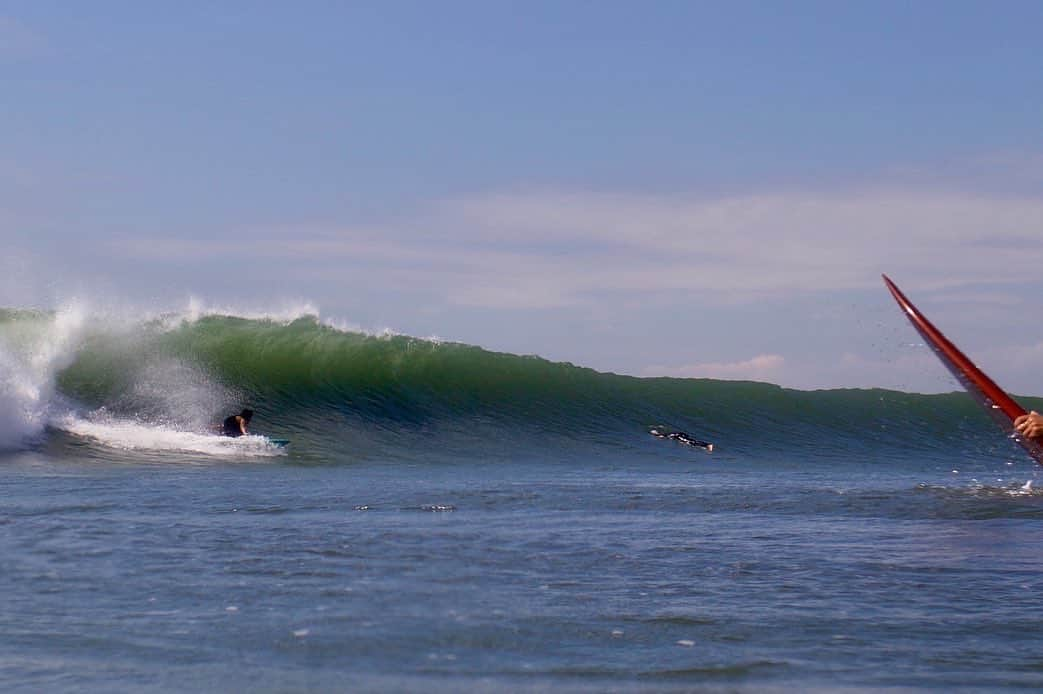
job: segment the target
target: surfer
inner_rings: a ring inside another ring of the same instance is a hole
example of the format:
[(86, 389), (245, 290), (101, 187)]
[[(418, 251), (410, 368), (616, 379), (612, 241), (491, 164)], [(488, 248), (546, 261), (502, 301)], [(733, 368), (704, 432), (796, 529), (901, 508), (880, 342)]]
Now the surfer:
[(253, 415), (253, 411), (249, 409), (243, 409), (240, 414), (227, 417), (223, 422), (222, 429), (223, 436), (236, 437), (248, 434), (248, 425)]
[(1035, 411), (1032, 411), (1016, 418), (1013, 423), (1016, 431), (1021, 435), (1027, 438), (1034, 439), (1043, 438), (1043, 415)]
[(656, 426), (650, 429), (649, 433), (657, 438), (670, 439), (690, 446), (703, 448), (709, 452), (713, 452), (714, 444), (697, 439), (682, 431), (667, 431), (663, 426)]

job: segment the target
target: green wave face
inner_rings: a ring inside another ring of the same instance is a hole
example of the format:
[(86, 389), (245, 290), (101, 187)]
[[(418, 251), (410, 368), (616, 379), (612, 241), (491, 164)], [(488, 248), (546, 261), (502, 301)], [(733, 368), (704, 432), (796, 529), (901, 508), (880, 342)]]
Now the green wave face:
[[(288, 323), (210, 315), (194, 321), (166, 320), (103, 328), (88, 322), (81, 328), (72, 353), (54, 374), (55, 396), (77, 407), (201, 431), (245, 405), (257, 411), (253, 428), (333, 450), (342, 445), (423, 448), (439, 441), (503, 440), (505, 446), (536, 446), (548, 439), (609, 446), (651, 445), (646, 428), (657, 423), (687, 431), (718, 444), (718, 449), (744, 453), (836, 450), (883, 456), (909, 449), (940, 452), (983, 436), (990, 442), (998, 435), (965, 394), (919, 395), (879, 390), (794, 391), (763, 383), (620, 376), (539, 358), (493, 352), (465, 344), (435, 342), (404, 336), (377, 336), (338, 330), (307, 316)], [(18, 341), (30, 344), (54, 319), (53, 314), (0, 311), (0, 329), (10, 353)]]

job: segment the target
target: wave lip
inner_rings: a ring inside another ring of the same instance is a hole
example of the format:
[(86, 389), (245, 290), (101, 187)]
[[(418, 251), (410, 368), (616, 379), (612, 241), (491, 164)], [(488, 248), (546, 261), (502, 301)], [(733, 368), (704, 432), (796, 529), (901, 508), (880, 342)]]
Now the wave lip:
[(0, 380), (0, 449), (14, 449), (22, 447), (40, 437), (55, 404), (56, 382), (59, 373), (74, 362), (80, 345), (87, 320), (86, 314), (81, 306), (73, 305), (52, 313), (32, 311), (0, 311)]

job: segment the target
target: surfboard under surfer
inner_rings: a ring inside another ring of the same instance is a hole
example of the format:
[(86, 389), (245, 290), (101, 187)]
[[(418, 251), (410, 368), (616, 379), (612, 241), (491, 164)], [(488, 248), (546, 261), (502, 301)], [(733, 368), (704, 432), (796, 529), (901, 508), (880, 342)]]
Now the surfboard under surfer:
[(243, 436), (248, 434), (248, 426), (253, 415), (253, 411), (249, 409), (244, 409), (237, 415), (232, 415), (224, 419), (222, 426), (222, 433), (224, 436), (235, 437)]
[(713, 452), (714, 446), (712, 443), (700, 440), (682, 431), (671, 431), (661, 426), (655, 426), (650, 429), (649, 433), (657, 438), (670, 439), (686, 445), (703, 448), (709, 452)]

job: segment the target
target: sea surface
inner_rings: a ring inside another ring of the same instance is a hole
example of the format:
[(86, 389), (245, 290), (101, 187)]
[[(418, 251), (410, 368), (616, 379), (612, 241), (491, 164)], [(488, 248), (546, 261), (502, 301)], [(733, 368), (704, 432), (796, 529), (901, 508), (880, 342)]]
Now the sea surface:
[[(386, 692), (707, 692), (1039, 689), (1043, 684), (1043, 495), (1035, 488), (1040, 469), (963, 394), (920, 395), (880, 390), (795, 391), (758, 383), (626, 377), (453, 343), (344, 330), (307, 316), (166, 315), (128, 321), (71, 310), (0, 313), (0, 692)], [(214, 436), (211, 426), (246, 405), (256, 410), (249, 438)], [(676, 428), (716, 444), (712, 453), (648, 435), (653, 424)]]

